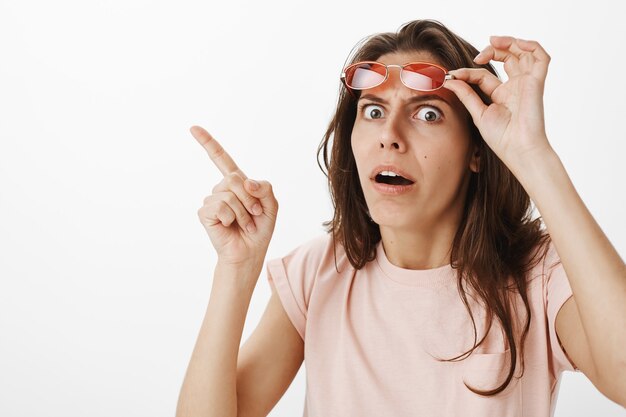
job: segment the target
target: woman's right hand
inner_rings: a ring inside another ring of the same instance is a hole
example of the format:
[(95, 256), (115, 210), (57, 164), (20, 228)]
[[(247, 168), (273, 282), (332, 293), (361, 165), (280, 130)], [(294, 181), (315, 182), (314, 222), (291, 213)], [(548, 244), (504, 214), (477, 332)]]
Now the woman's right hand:
[(218, 262), (227, 265), (257, 264), (263, 262), (275, 225), (278, 208), (278, 203), (274, 196), (270, 182), (264, 181), (255, 181), (248, 179), (225, 150), (206, 130), (198, 126), (192, 126), (189, 131), (204, 148), (224, 177), (213, 189), (211, 194), (204, 199), (204, 204), (198, 211), (198, 217), (205, 228), (218, 255)]

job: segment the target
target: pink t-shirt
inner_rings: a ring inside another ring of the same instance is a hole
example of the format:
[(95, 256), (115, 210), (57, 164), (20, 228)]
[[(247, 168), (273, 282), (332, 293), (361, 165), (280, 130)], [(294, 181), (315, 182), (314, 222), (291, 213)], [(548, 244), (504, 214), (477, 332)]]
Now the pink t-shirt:
[[(553, 415), (562, 370), (577, 371), (560, 346), (555, 331), (555, 319), (559, 309), (572, 293), (562, 265), (551, 267), (558, 256), (552, 245), (545, 260), (537, 265), (529, 276), (529, 301), (532, 311), (531, 324), (526, 343), (524, 376), (518, 380), (520, 360), (510, 385), (496, 397), (483, 397), (468, 390), (462, 382), (479, 389), (495, 388), (504, 380), (508, 369), (509, 349), (496, 318), (486, 341), (466, 359), (454, 362), (438, 362), (435, 357), (450, 359), (473, 346), (474, 338), (472, 322), (458, 293), (456, 273), (450, 265), (427, 270), (409, 270), (390, 264), (379, 242), (376, 259), (357, 272), (350, 264), (341, 245), (337, 244), (337, 273), (331, 236), (323, 235), (303, 244), (282, 258), (269, 260), (267, 264), (268, 280), (273, 282), (288, 316), (305, 342), (306, 393), (303, 417), (330, 417), (481, 416), (518, 416), (547, 417)], [(474, 299), (468, 296), (479, 338), (485, 333), (484, 309), (480, 309)], [(520, 298), (516, 310), (522, 315), (525, 311)]]

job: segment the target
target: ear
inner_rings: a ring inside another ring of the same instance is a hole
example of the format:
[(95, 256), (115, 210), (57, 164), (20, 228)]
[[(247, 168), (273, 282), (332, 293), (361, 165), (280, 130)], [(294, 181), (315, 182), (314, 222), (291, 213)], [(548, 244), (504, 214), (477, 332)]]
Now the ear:
[(478, 147), (479, 146), (474, 146), (472, 155), (470, 159), (470, 165), (469, 163), (470, 170), (476, 173), (480, 172), (480, 153)]

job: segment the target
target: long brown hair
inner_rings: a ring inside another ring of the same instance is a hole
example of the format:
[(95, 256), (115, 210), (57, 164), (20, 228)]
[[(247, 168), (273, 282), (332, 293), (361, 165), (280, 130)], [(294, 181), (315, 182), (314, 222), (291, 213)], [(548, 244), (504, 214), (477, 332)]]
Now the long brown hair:
[[(480, 157), (480, 172), (472, 172), (464, 205), (462, 218), (452, 244), (450, 263), (457, 272), (458, 290), (474, 326), (474, 347), (455, 358), (437, 360), (454, 361), (465, 359), (485, 340), (495, 315), (502, 325), (511, 354), (509, 370), (506, 380), (495, 389), (482, 391), (466, 385), (471, 391), (481, 395), (496, 395), (508, 386), (514, 374), (518, 352), (514, 329), (515, 312), (511, 304), (512, 295), (520, 295), (527, 313), (520, 341), (522, 376), (524, 367), (524, 343), (530, 326), (531, 314), (527, 293), (527, 273), (545, 256), (550, 238), (549, 234), (543, 230), (541, 218), (532, 219), (532, 209), (530, 197), (516, 178), (484, 141), (472, 120), (468, 117), (471, 140), (477, 146)], [(342, 245), (352, 266), (357, 270), (376, 257), (376, 246), (381, 238), (379, 226), (370, 217), (359, 179), (350, 139), (356, 116), (356, 108), (359, 91), (353, 97), (341, 84), (336, 111), (318, 148), (318, 164), (327, 177), (334, 209), (333, 219), (323, 223), (327, 232), (332, 234), (333, 243)], [(433, 20), (415, 20), (402, 25), (397, 32), (378, 33), (370, 37), (357, 49), (349, 63), (367, 60), (375, 60), (386, 53), (419, 51), (431, 53), (448, 70), (465, 67), (484, 68), (497, 76), (495, 69), (489, 64), (477, 66), (473, 61), (479, 50), (438, 22)], [(487, 324), (485, 336), (476, 344), (476, 324), (466, 297), (466, 284), (480, 299), (487, 308)], [(491, 104), (490, 98), (480, 91), (477, 86), (472, 86), (486, 104)], [(324, 167), (319, 163), (322, 156)]]

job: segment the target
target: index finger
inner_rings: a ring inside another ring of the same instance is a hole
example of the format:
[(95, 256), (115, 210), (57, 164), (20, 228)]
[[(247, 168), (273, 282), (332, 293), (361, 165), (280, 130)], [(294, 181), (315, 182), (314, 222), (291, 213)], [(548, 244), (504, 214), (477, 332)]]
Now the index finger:
[(203, 128), (199, 126), (193, 126), (189, 129), (191, 133), (197, 141), (201, 144), (208, 154), (211, 159), (223, 175), (225, 176), (231, 173), (236, 172), (242, 175), (245, 180), (247, 177), (230, 156), (216, 140)]

